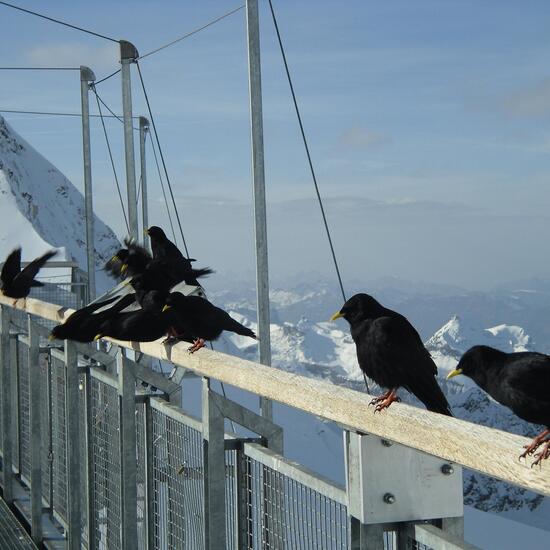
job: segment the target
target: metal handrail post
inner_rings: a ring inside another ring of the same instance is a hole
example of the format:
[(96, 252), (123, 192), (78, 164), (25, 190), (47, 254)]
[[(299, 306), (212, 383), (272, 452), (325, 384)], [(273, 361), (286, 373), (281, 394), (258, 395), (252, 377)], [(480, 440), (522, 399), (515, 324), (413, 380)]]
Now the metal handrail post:
[(95, 298), (95, 261), (94, 222), (92, 184), (91, 157), (90, 134), (89, 91), (90, 87), (95, 80), (95, 76), (92, 70), (84, 66), (80, 66), (81, 95), (81, 103), (82, 125), (84, 178), (85, 200), (86, 247), (87, 259), (88, 283), (88, 294), (91, 301)]
[(15, 364), (11, 362), (10, 337), (9, 333), (10, 329), (10, 309), (6, 306), (1, 306), (0, 311), (1, 336), (0, 334), (1, 371), (2, 411), (2, 443), (3, 461), (2, 478), (3, 498), (9, 505), (13, 500), (13, 473), (12, 469), (13, 455), (13, 424), (12, 420), (13, 410), (12, 404), (13, 394), (11, 380), (12, 382), (12, 369), (15, 369)]
[(129, 236), (137, 242), (138, 236), (137, 196), (136, 189), (135, 166), (134, 138), (133, 133), (132, 105), (131, 82), (131, 64), (134, 63), (139, 54), (136, 48), (129, 42), (122, 40), (120, 42), (120, 56), (121, 70), (124, 131), (125, 157), (128, 210)]
[(204, 502), (205, 508), (205, 548), (209, 550), (218, 550), (226, 547), (225, 511), (225, 456), (224, 433), (224, 418), (214, 400), (210, 398), (211, 392), (209, 378), (203, 378), (202, 393), (202, 413), (205, 478), (204, 482), (205, 494)]
[(125, 357), (120, 352), (117, 356), (120, 426), (120, 448), (121, 482), (122, 524), (122, 549), (127, 550), (134, 550), (138, 547), (137, 540), (137, 469), (136, 446), (136, 402), (135, 397), (136, 385), (136, 379), (132, 369), (132, 362)]
[(142, 238), (143, 244), (146, 248), (150, 249), (149, 239), (146, 238), (145, 231), (149, 226), (148, 217), (148, 203), (147, 182), (146, 159), (146, 136), (149, 130), (149, 120), (141, 115), (139, 118), (140, 142), (140, 162), (141, 172), (140, 170), (141, 190), (142, 216), (142, 223), (143, 231)]
[[(260, 354), (259, 359), (260, 363), (271, 366), (270, 325), (269, 292), (268, 260), (265, 185), (261, 78), (258, 4), (257, 0), (246, 0), (247, 39), (248, 49), (251, 133), (253, 187), (254, 205), (254, 220), (256, 255), (256, 277), (259, 345)], [(264, 397), (260, 397), (260, 408), (262, 416), (272, 420), (272, 402)]]
[(79, 550), (81, 546), (81, 519), (80, 464), (80, 439), (79, 434), (80, 430), (79, 421), (80, 416), (79, 407), (79, 374), (77, 366), (77, 352), (75, 344), (66, 339), (64, 354), (64, 365), (66, 385), (65, 389), (66, 435), (67, 492), (68, 529), (67, 534), (69, 550)]

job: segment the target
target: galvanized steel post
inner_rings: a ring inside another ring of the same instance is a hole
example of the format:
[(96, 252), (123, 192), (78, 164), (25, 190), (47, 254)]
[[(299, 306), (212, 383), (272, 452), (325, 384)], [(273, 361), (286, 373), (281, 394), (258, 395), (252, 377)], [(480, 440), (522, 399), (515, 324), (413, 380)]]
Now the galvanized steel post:
[(94, 502), (94, 474), (95, 460), (93, 440), (93, 428), (94, 420), (92, 412), (92, 378), (90, 374), (90, 367), (85, 369), (84, 380), (84, 392), (85, 428), (86, 468), (86, 480), (85, 478), (87, 500), (86, 504), (87, 516), (88, 549), (97, 548), (97, 542), (96, 529), (99, 516), (99, 511), (95, 509)]
[(28, 360), (27, 364), (29, 383), (30, 431), (30, 445), (31, 519), (31, 535), (34, 542), (39, 545), (42, 541), (42, 466), (41, 462), (42, 456), (41, 418), (43, 413), (42, 401), (43, 397), (41, 378), (38, 374), (40, 356), (39, 343), (39, 333), (33, 322), (30, 313), (27, 317), (28, 329)]
[(149, 227), (148, 222), (148, 206), (147, 183), (146, 160), (146, 148), (145, 146), (147, 133), (149, 130), (149, 120), (142, 116), (139, 118), (140, 140), (140, 153), (141, 175), (141, 191), (142, 213), (142, 219), (143, 233), (142, 237), (143, 243), (146, 248), (150, 248), (149, 241), (145, 236), (145, 230)]
[(66, 450), (67, 480), (67, 505), (68, 525), (67, 534), (69, 550), (79, 550), (81, 546), (81, 522), (80, 465), (79, 384), (79, 374), (77, 364), (78, 357), (76, 347), (73, 342), (65, 340), (64, 363), (66, 386), (65, 390), (66, 432), (66, 438), (67, 446)]
[(9, 505), (14, 500), (12, 484), (13, 478), (12, 466), (13, 458), (12, 450), (13, 444), (13, 427), (12, 418), (13, 414), (12, 399), (13, 394), (11, 382), (12, 370), (16, 368), (16, 365), (10, 362), (11, 357), (10, 350), (10, 309), (6, 306), (0, 306), (1, 324), (0, 346), (1, 362), (2, 420), (2, 447), (3, 457), (2, 478), (3, 498)]
[(95, 276), (94, 229), (92, 187), (91, 162), (90, 133), (89, 100), (88, 94), (90, 86), (95, 80), (95, 74), (88, 67), (80, 66), (81, 96), (81, 105), (83, 148), (84, 181), (85, 199), (86, 246), (87, 256), (88, 286), (89, 300), (95, 299)]
[(121, 76), (122, 84), (122, 97), (123, 109), (125, 153), (128, 211), (129, 235), (134, 240), (138, 241), (138, 226), (137, 203), (135, 172), (135, 164), (132, 107), (131, 82), (130, 66), (139, 55), (137, 50), (129, 41), (119, 40), (120, 48)]
[[(270, 328), (269, 289), (267, 235), (265, 185), (262, 104), (258, 1), (254, 0), (246, 0), (247, 16), (247, 32), (251, 128), (252, 166), (254, 205), (254, 218), (256, 253), (256, 270), (258, 325), (260, 364), (271, 365)], [(272, 404), (270, 400), (260, 397), (260, 406), (261, 414), (270, 419), (272, 418)]]
[(138, 548), (137, 537), (137, 469), (136, 446), (136, 407), (135, 398), (136, 380), (132, 367), (132, 362), (122, 355), (120, 349), (117, 358), (119, 403), (120, 419), (120, 448), (121, 482), (122, 524), (122, 550), (134, 550)]
[(225, 505), (225, 455), (224, 432), (224, 418), (211, 395), (210, 382), (208, 378), (203, 378), (202, 397), (202, 412), (205, 478), (204, 484), (205, 526), (205, 548), (209, 550), (217, 550), (226, 548), (225, 518), (226, 514)]

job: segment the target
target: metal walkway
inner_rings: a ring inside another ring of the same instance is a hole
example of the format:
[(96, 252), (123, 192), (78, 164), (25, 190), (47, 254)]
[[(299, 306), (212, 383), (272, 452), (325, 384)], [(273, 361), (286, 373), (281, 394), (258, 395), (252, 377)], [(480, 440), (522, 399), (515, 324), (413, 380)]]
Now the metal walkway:
[(0, 498), (0, 550), (30, 550), (37, 549), (37, 547), (18, 520), (8, 507), (4, 500)]

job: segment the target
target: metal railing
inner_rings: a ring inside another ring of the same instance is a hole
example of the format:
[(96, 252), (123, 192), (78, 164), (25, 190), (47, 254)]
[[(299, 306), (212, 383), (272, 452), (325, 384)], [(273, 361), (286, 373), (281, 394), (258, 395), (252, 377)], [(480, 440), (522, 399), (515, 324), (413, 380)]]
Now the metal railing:
[[(61, 321), (70, 311), (30, 298), (26, 304), (26, 328), (12, 322), (16, 314), (9, 300), (0, 297), (1, 310), (0, 433), (3, 499), (27, 519), (34, 542), (47, 544), (53, 528), (63, 533), (54, 548), (123, 549), (338, 549), (473, 548), (463, 541), (461, 512), (449, 513), (449, 509), (462, 510), (460, 462), (468, 466), (469, 439), (465, 437), (449, 450), (441, 443), (441, 459), (414, 450), (431, 443), (416, 441), (415, 431), (427, 420), (432, 434), (467, 423), (399, 405), (385, 415), (363, 415), (358, 421), (342, 404), (340, 391), (350, 405), (365, 404), (369, 396), (207, 350), (190, 357), (182, 344), (167, 349), (159, 344), (114, 343), (108, 353), (91, 346), (67, 341), (54, 347), (44, 338), (49, 332), (43, 321)], [(269, 420), (212, 390), (210, 380), (217, 378), (269, 398), (295, 405), (345, 425), (348, 487), (340, 486), (283, 456), (283, 430)], [(181, 386), (144, 365), (144, 354), (172, 361), (181, 372), (194, 371), (202, 380), (202, 415), (198, 419), (183, 408)], [(392, 479), (382, 479), (392, 463), (406, 457), (407, 474), (418, 468), (420, 485), (409, 487), (417, 493), (419, 507), (405, 510), (402, 495), (380, 494), (374, 482), (404, 484), (397, 467), (390, 472)], [(518, 483), (548, 494), (546, 474), (526, 471)], [(254, 437), (240, 437), (224, 430), (227, 419), (247, 429)], [(455, 480), (450, 485), (438, 470), (452, 460)], [(386, 438), (406, 444), (408, 454), (372, 435), (376, 430)], [(408, 420), (406, 432), (394, 430), (392, 422)], [(475, 426), (479, 438), (496, 431)], [(419, 504), (432, 500), (437, 511)], [(525, 440), (511, 435), (507, 445)], [(299, 385), (300, 396), (286, 391)], [(332, 403), (322, 396), (325, 389), (332, 395)], [(477, 464), (479, 470), (491, 473), (490, 467)]]

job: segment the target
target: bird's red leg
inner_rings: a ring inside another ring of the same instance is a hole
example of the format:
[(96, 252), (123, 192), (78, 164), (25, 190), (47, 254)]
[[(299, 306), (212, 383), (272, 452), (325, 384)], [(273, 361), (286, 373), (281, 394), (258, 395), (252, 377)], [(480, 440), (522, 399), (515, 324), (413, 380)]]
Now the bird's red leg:
[(541, 444), (545, 442), (545, 438), (550, 435), (550, 429), (546, 429), (541, 433), (533, 439), (533, 441), (528, 445), (523, 446), (525, 450), (519, 457), (519, 459), (524, 458), (529, 455), (532, 455), (538, 448)]
[(392, 391), (391, 389), (389, 390), (380, 396), (376, 397), (375, 397), (370, 401), (369, 406), (371, 405), (375, 405), (382, 401), (383, 401), (388, 398)]
[(393, 388), (389, 393), (386, 398), (379, 402), (376, 406), (374, 412), (380, 412), (385, 409), (389, 407), (395, 401), (399, 402), (400, 398), (397, 395), (397, 388)]
[(550, 439), (547, 439), (545, 443), (544, 447), (542, 451), (535, 454), (536, 459), (531, 465), (532, 468), (536, 465), (541, 465), (542, 461), (549, 458), (550, 456)]
[(189, 353), (193, 353), (205, 346), (205, 342), (203, 338), (198, 338), (196, 339), (195, 339), (192, 346), (188, 348)]

